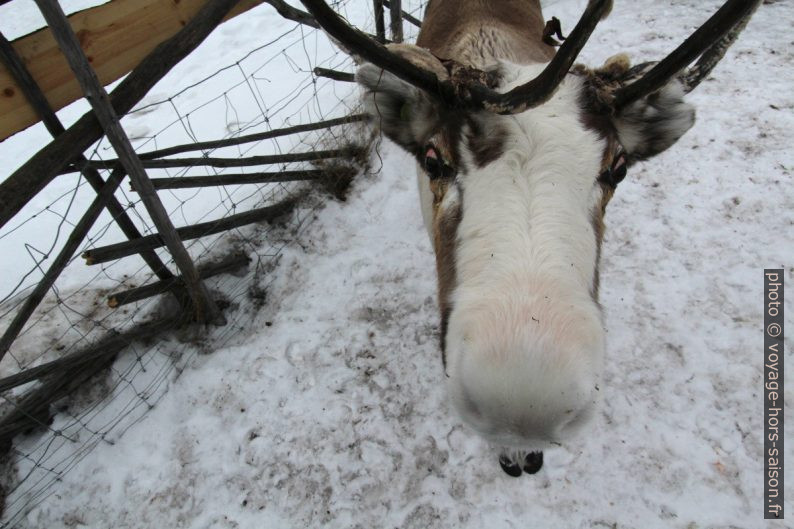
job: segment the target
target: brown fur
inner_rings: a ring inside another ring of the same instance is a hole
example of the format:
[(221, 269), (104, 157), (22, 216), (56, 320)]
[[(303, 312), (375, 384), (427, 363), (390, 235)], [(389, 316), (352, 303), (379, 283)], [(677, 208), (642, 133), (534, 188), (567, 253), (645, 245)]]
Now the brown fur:
[[(600, 271), (600, 261), (603, 238), (606, 229), (604, 219), (607, 205), (613, 196), (615, 189), (609, 185), (599, 181), (599, 185), (602, 194), (600, 204), (591, 212), (591, 220), (596, 239), (596, 259), (591, 296), (596, 303), (599, 303)], [(608, 139), (606, 148), (603, 155), (600, 172), (602, 172), (611, 167), (619, 150), (620, 146), (615, 136)]]
[(455, 247), (457, 240), (457, 231), (462, 215), (462, 205), (459, 204), (439, 217), (439, 201), (446, 189), (439, 189), (438, 194), (434, 187), (434, 231), (438, 284), (438, 294), (441, 316), (440, 336), (443, 366), (446, 370), (446, 338), (447, 326), (451, 310), (451, 302), (450, 297), (456, 285)]
[[(427, 7), (417, 45), (426, 48), (439, 57), (478, 67), (487, 65), (472, 63), (472, 38), (476, 39), (476, 45), (485, 49), (487, 57), (481, 57), (485, 60), (504, 59), (526, 64), (550, 61), (555, 52), (554, 48), (542, 42), (545, 24), (539, 0), (433, 0)], [(499, 42), (495, 42), (497, 32)]]

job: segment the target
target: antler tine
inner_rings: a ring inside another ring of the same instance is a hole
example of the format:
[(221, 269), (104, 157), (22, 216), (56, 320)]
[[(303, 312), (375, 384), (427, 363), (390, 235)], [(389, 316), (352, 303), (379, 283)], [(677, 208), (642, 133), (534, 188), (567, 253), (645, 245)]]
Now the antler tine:
[(440, 81), (436, 75), (417, 66), (400, 56), (391, 52), (383, 45), (352, 27), (348, 24), (322, 0), (301, 0), (302, 3), (324, 30), (332, 37), (336, 39), (354, 53), (358, 54), (365, 60), (393, 74), (416, 87), (438, 96), (448, 103), (453, 103), (456, 99), (452, 85), (447, 82)]
[(762, 0), (728, 0), (702, 25), (679, 46), (639, 80), (616, 91), (613, 102), (615, 109), (619, 110), (639, 99), (658, 90), (679, 73), (696, 58), (700, 57), (695, 66), (683, 76), (685, 92), (689, 92), (696, 87), (705, 76), (713, 69), (729, 47), (736, 39)]
[(694, 66), (689, 69), (683, 79), (685, 92), (688, 93), (698, 86), (701, 81), (705, 79), (722, 58), (729, 48), (735, 41), (744, 29), (760, 4), (762, 0), (758, 0), (742, 19), (741, 19), (720, 39), (713, 44), (703, 53)]

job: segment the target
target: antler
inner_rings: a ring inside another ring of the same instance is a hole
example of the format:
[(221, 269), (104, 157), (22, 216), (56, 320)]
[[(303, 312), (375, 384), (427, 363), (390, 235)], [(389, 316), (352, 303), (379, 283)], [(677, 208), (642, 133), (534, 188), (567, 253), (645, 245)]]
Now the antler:
[(657, 64), (640, 79), (617, 90), (614, 95), (613, 106), (618, 111), (633, 102), (660, 89), (694, 60), (700, 57), (697, 63), (682, 76), (686, 94), (694, 89), (716, 65), (747, 24), (751, 16), (760, 4), (762, 0), (727, 0), (720, 9), (669, 55)]
[(438, 97), (451, 106), (482, 108), (498, 114), (512, 114), (519, 113), (541, 104), (549, 99), (566, 75), (600, 19), (611, 8), (612, 0), (591, 0), (575, 27), (546, 68), (533, 80), (506, 93), (496, 92), (478, 82), (460, 84), (439, 80), (435, 74), (418, 67), (400, 56), (392, 53), (380, 44), (347, 24), (322, 0), (300, 0), (327, 33), (367, 61), (393, 74), (407, 82)]

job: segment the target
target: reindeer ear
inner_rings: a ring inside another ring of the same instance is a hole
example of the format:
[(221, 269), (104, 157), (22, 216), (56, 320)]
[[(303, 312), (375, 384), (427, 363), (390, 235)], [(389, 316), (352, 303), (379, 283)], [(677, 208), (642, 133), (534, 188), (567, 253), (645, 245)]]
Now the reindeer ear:
[(692, 127), (695, 121), (695, 108), (684, 101), (684, 88), (678, 80), (673, 80), (661, 89), (632, 103), (622, 110), (613, 120), (621, 144), (628, 155), (630, 161), (643, 160), (660, 153), (672, 146), (682, 135)]
[(425, 93), (395, 76), (371, 64), (363, 64), (356, 73), (356, 80), (364, 89), (364, 100), (367, 111), (386, 136), (413, 154), (418, 152), (432, 129), (436, 126), (438, 119), (433, 103)]

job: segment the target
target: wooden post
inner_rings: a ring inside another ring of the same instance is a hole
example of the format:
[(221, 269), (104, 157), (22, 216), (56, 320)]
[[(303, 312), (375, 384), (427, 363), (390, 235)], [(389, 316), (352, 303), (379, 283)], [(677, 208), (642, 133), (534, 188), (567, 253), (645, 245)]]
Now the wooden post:
[(403, 43), (403, 32), (402, 17), (401, 0), (390, 0), (390, 27), (392, 39), (395, 43)]
[(379, 42), (383, 44), (386, 40), (385, 32), (384, 11), (383, 0), (373, 0), (374, 13), (376, 26), (376, 37)]
[(113, 172), (101, 191), (86, 211), (66, 241), (63, 247), (47, 271), (27, 297), (0, 339), (0, 361), (4, 356), (34, 311), (73, 256), (109, 200), (122, 181), (125, 173), (120, 169)]
[(171, 254), (183, 277), (194, 306), (196, 320), (203, 323), (226, 323), (222, 315), (203, 284), (194, 264), (185, 248), (147, 176), (145, 171), (120, 123), (108, 95), (97, 78), (57, 0), (35, 0), (76, 76), (104, 131), (129, 176), (136, 186), (140, 197)]
[[(100, 138), (104, 132), (92, 112), (88, 112), (62, 134), (36, 154), (0, 184), (0, 227), (2, 227), (57, 175), (61, 168), (70, 163)], [(208, 0), (197, 15), (186, 24), (175, 36), (159, 45), (118, 85), (111, 96), (111, 100), (118, 115), (128, 113), (164, 75), (200, 44), (234, 6), (238, 0)]]
[[(26, 98), (42, 120), (46, 128), (54, 138), (64, 133), (65, 129), (46, 99), (40, 88), (28, 71), (23, 62), (9, 41), (0, 32), (0, 58), (23, 91)], [(128, 239), (138, 238), (142, 236), (122, 206), (112, 194), (106, 204), (107, 209)], [(147, 251), (140, 255), (161, 280), (171, 279), (173, 275), (154, 251)], [(89, 167), (82, 167), (82, 174), (97, 193), (100, 193), (105, 183), (97, 170)], [(78, 164), (88, 161), (81, 153), (76, 160)]]
[[(413, 16), (409, 13), (403, 10), (401, 13), (402, 19), (406, 20), (418, 28), (421, 28), (421, 21)], [(384, 6), (391, 8), (390, 0), (383, 0)]]
[[(176, 231), (180, 239), (185, 240), (203, 237), (245, 225), (257, 222), (271, 221), (291, 211), (295, 204), (296, 200), (291, 198), (273, 205), (225, 217), (215, 220), (179, 228)], [(143, 250), (161, 247), (165, 244), (159, 234), (145, 236), (139, 239), (131, 240), (91, 249), (83, 253), (83, 257), (88, 265), (95, 265), (138, 253)]]

